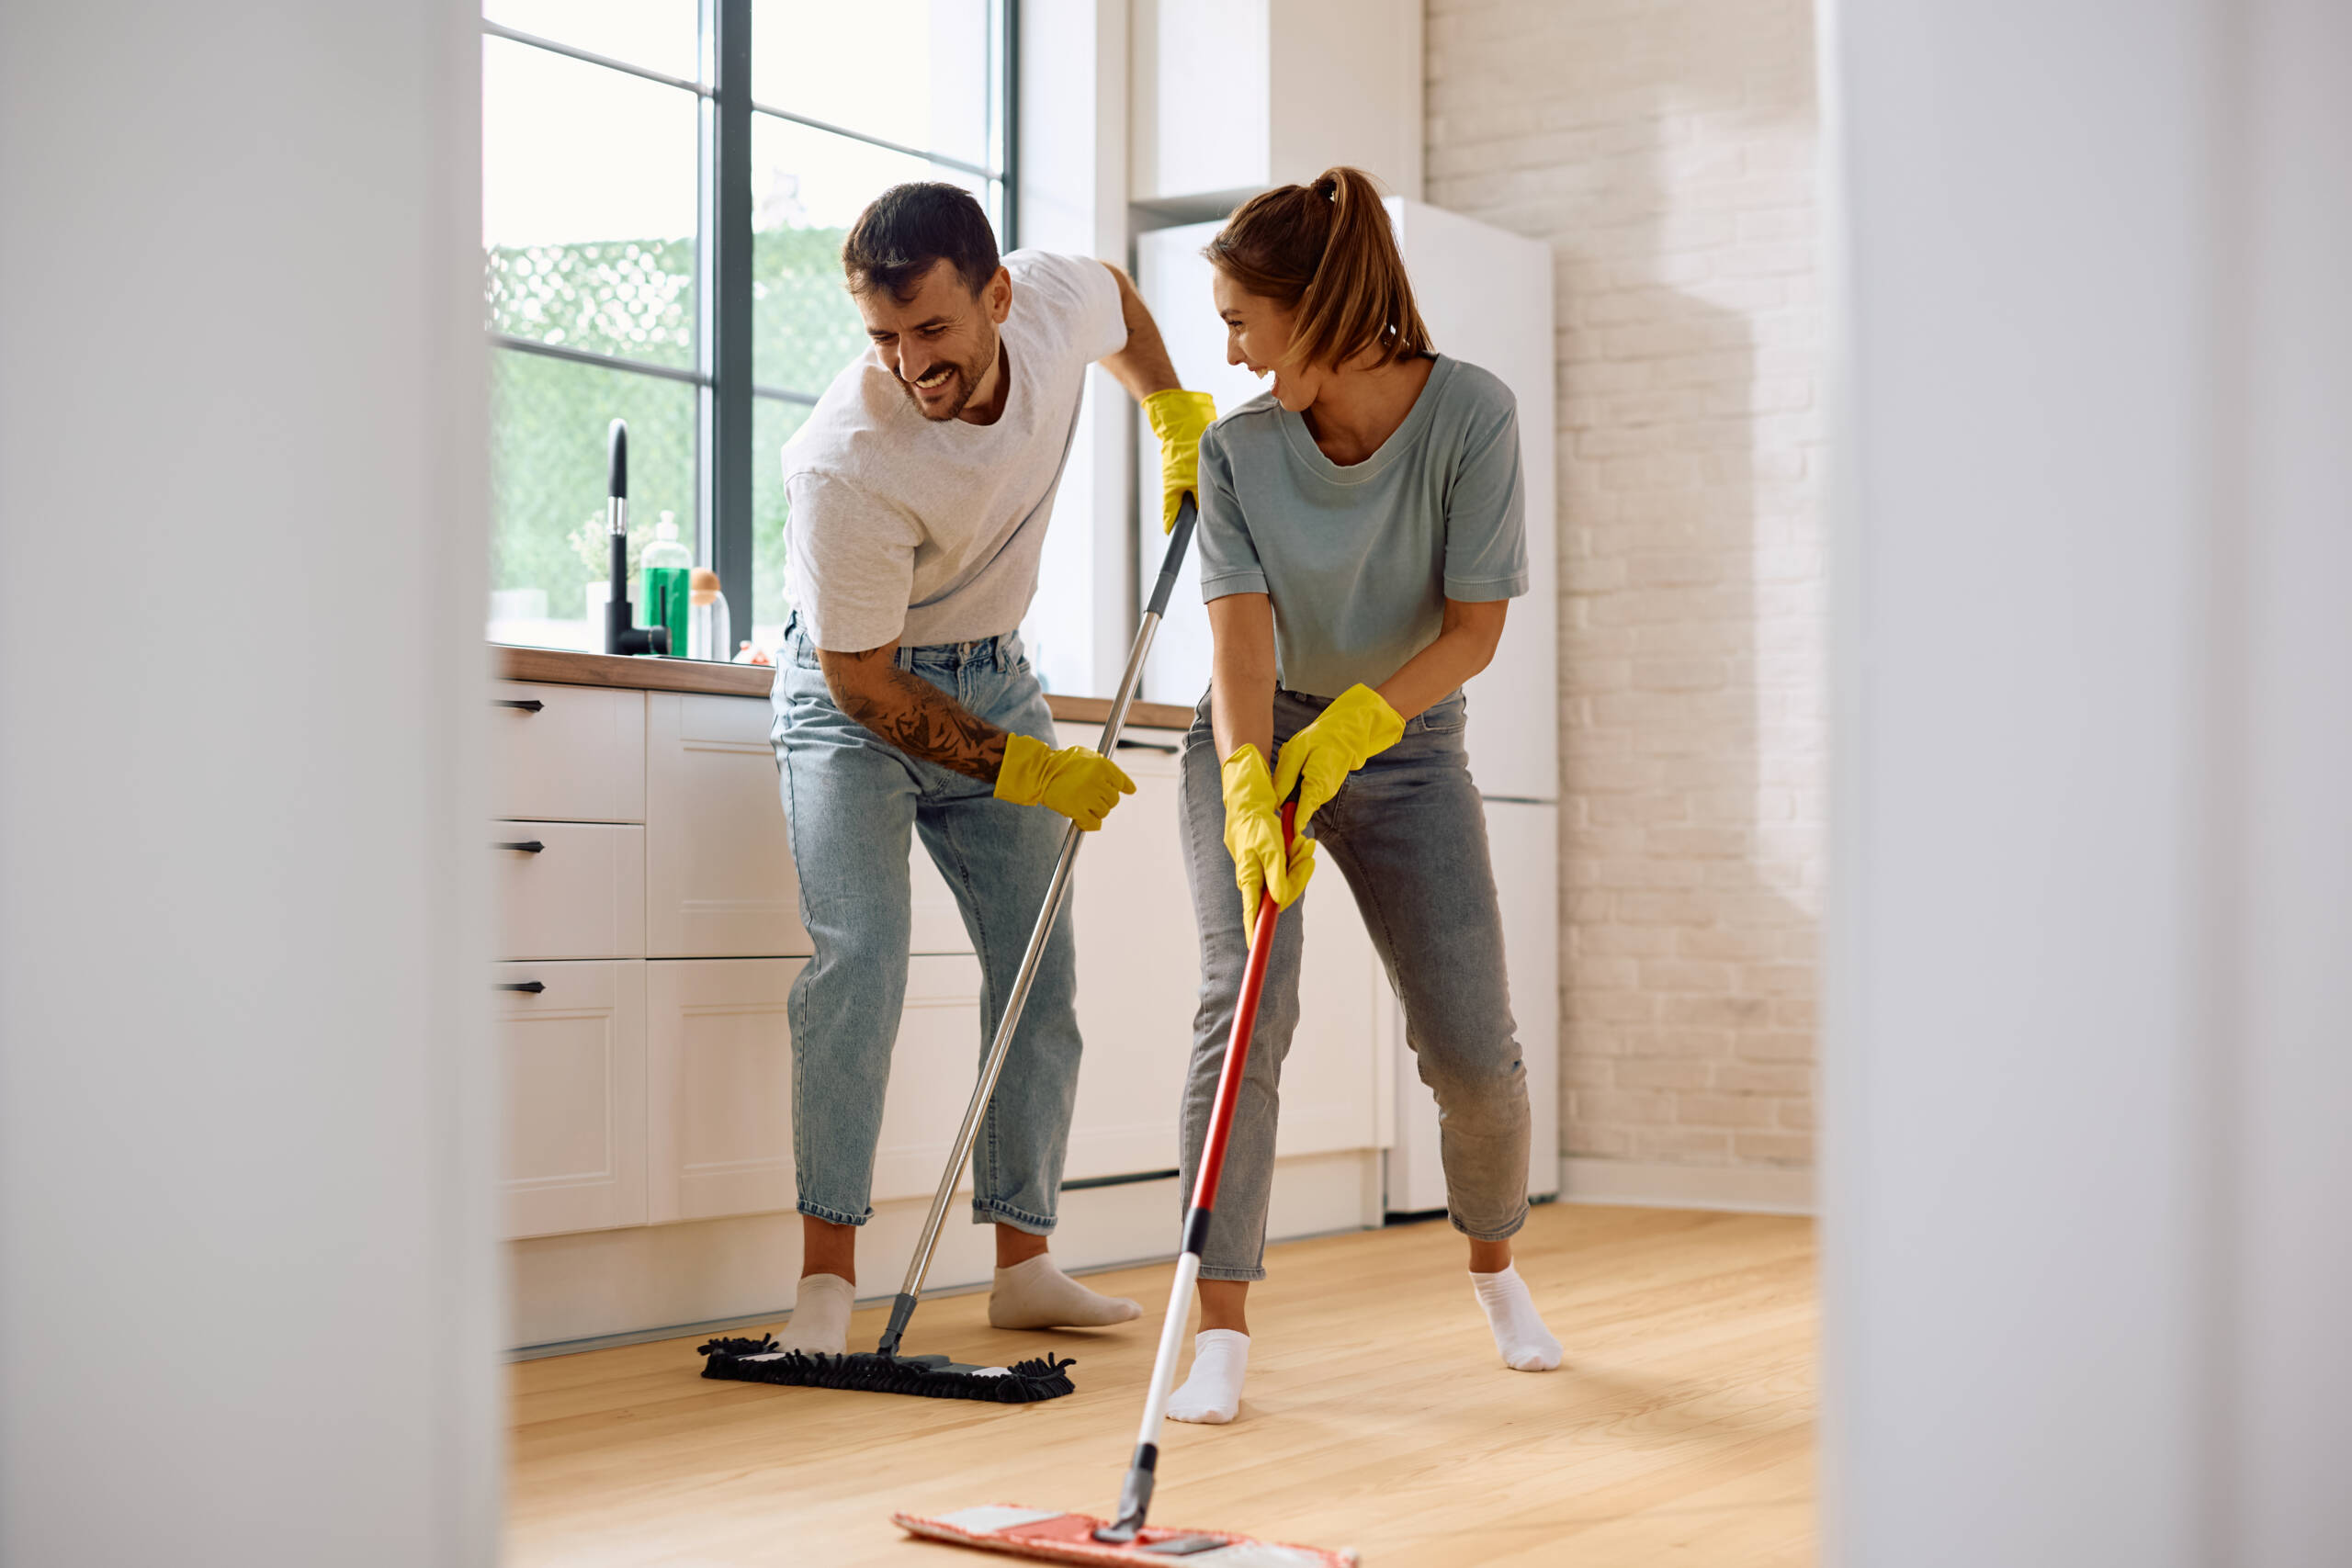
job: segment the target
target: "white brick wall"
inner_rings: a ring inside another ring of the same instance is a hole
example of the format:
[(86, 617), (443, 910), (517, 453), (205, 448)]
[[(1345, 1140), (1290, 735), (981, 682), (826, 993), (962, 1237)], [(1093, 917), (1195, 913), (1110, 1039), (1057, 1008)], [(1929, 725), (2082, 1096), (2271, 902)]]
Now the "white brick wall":
[(1563, 1117), (1565, 1153), (1590, 1160), (1803, 1168), (1813, 1161), (1815, 943), (1825, 857), (1826, 598), (1819, 483), (1821, 324), (1815, 281), (1815, 101), (1810, 6), (1803, 0), (1430, 0), (1427, 16), (1427, 187), (1430, 201), (1553, 243), (1557, 259), (1563, 789)]

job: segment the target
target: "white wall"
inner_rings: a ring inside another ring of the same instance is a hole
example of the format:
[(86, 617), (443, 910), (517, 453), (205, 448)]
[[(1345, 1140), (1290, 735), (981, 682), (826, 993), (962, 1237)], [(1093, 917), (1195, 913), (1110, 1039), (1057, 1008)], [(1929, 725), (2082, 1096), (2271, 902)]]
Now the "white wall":
[[(1127, 264), (1127, 0), (1030, 0), (1021, 8), (1021, 167), (1017, 194), (1021, 244)], [(1050, 690), (1071, 694), (1110, 695), (1122, 671), (1134, 625), (1130, 547), (1133, 402), (1107, 372), (1091, 369), (1085, 402), (1040, 562), (1038, 592), (1022, 628), (1035, 665)]]
[(485, 537), (479, 230), (479, 39), (464, 0), (370, 7), (228, 0), (214, 4), (0, 7), (0, 513), (13, 591), (0, 627), (0, 1561), (28, 1565), (488, 1564), (494, 1552), (500, 1456), (492, 1183), (496, 1087), (486, 1080), (481, 719)]
[(1786, 1209), (1812, 1202), (1815, 957), (1826, 861), (1826, 556), (1820, 511), (1822, 323), (1815, 280), (1816, 124), (1809, 0), (1430, 0), (1428, 19), (1428, 191), (1431, 203), (1550, 243), (1555, 261), (1559, 525), (1564, 1190), (1573, 1198)]
[(2352, 1226), (2348, 1226), (2352, 953), (2352, 623), (2340, 605), (2352, 569), (2352, 13), (2327, 0), (1902, 0), (1842, 7), (1828, 59), (1844, 175), (1850, 336), (1838, 510), (1840, 735), (1825, 1111), (1828, 1562), (1859, 1564), (2340, 1564), (2352, 1528), (2342, 1460), (2352, 1451)]

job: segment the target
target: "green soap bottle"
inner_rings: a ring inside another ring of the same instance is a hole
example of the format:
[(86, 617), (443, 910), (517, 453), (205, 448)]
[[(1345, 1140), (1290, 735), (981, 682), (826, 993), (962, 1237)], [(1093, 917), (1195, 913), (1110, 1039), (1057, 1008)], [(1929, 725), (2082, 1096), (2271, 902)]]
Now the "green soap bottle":
[(674, 513), (664, 511), (659, 515), (653, 542), (647, 546), (641, 558), (638, 602), (646, 625), (669, 628), (669, 652), (672, 657), (686, 658), (690, 576), (693, 562), (691, 551), (679, 539)]

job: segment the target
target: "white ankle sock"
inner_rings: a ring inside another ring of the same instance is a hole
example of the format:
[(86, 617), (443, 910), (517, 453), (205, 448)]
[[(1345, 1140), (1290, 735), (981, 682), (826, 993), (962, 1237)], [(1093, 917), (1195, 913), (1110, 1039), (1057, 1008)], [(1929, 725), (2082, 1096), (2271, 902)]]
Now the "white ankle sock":
[(821, 1273), (799, 1279), (796, 1304), (780, 1341), (783, 1349), (837, 1355), (844, 1353), (849, 1321), (854, 1303), (854, 1286), (842, 1277)]
[(1503, 1362), (1512, 1370), (1544, 1372), (1559, 1366), (1563, 1348), (1544, 1325), (1524, 1280), (1517, 1273), (1514, 1263), (1495, 1273), (1470, 1272), (1476, 1296), (1486, 1315)]
[(1019, 1329), (1102, 1326), (1134, 1320), (1141, 1315), (1140, 1305), (1130, 1299), (1101, 1296), (1063, 1273), (1049, 1254), (1041, 1254), (1015, 1266), (995, 1269), (988, 1319), (994, 1327)]
[(1165, 1413), (1170, 1419), (1197, 1424), (1225, 1424), (1233, 1421), (1238, 1414), (1250, 1344), (1250, 1336), (1235, 1330), (1210, 1329), (1196, 1334), (1193, 1363), (1185, 1382), (1171, 1393)]

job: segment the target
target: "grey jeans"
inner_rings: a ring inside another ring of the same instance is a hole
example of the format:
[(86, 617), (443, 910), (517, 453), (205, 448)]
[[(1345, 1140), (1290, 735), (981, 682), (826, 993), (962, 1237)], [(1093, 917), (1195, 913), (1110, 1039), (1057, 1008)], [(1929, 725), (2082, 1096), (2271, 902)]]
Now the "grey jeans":
[[(1530, 1122), (1524, 1068), (1510, 1010), (1501, 925), (1481, 802), (1466, 766), (1466, 701), (1459, 692), (1408, 722), (1403, 738), (1352, 775), (1310, 824), (1319, 864), (1309, 893), (1283, 913), (1278, 927), (1200, 1277), (1226, 1280), (1260, 1280), (1275, 1145), (1280, 1071), (1301, 1011), (1298, 992), (1306, 906), (1329, 894), (1334, 864), (1351, 889), (1403, 1010), (1420, 1078), (1436, 1093), (1451, 1223), (1476, 1240), (1512, 1236), (1526, 1221)], [(1224, 815), (1216, 747), (1204, 698), (1183, 746), (1181, 794), (1190, 882), (1202, 943), (1203, 983), (1182, 1115), (1182, 1201), (1188, 1203), (1227, 1048), (1248, 945), (1231, 859), (1223, 841)], [(1278, 691), (1273, 712), (1276, 747), (1314, 719), (1328, 700)]]

